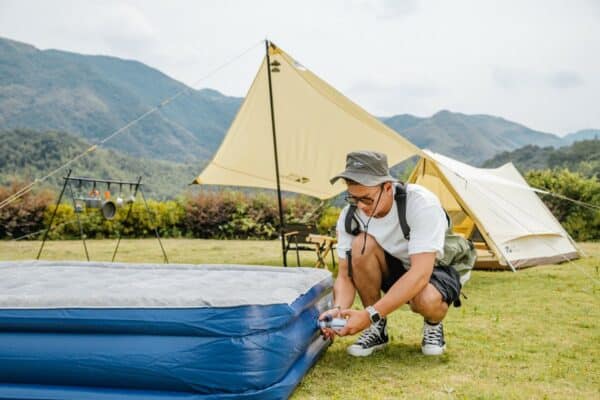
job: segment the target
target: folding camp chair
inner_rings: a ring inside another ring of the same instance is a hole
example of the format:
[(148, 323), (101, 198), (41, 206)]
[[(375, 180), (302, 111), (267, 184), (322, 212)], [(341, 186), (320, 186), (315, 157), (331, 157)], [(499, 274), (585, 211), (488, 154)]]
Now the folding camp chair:
[(287, 225), (284, 234), (284, 238), (285, 246), (284, 251), (286, 258), (288, 251), (292, 250), (296, 252), (297, 265), (301, 266), (299, 252), (304, 251), (314, 252), (317, 257), (315, 267), (326, 267), (325, 257), (331, 252), (332, 263), (335, 268), (335, 259), (333, 250), (336, 243), (335, 238), (319, 234), (315, 226), (311, 224), (306, 224), (292, 223)]

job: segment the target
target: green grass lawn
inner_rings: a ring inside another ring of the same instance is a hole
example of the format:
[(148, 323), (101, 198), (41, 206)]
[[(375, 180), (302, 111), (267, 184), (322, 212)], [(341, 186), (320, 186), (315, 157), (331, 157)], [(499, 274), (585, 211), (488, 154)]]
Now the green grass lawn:
[[(353, 338), (338, 339), (303, 380), (293, 395), (293, 399), (495, 399), (554, 399), (559, 398), (600, 399), (600, 244), (583, 243), (582, 247), (589, 257), (574, 262), (530, 268), (515, 273), (476, 271), (464, 290), (468, 297), (461, 308), (451, 310), (445, 322), (445, 331), (448, 344), (446, 355), (436, 358), (421, 356), (420, 349), (422, 319), (405, 307), (391, 314), (389, 324), (391, 343), (384, 351), (366, 359), (356, 359), (346, 354), (345, 349)], [(231, 263), (280, 265), (280, 242), (195, 240), (163, 240), (171, 263)], [(163, 262), (157, 240), (123, 240), (116, 261), (139, 262)], [(47, 242), (42, 259), (85, 259), (81, 241)], [(40, 242), (5, 242), (0, 242), (0, 260), (35, 258)], [(110, 260), (116, 241), (87, 241), (92, 260)], [(314, 257), (305, 252), (302, 257), (304, 266), (314, 262)]]

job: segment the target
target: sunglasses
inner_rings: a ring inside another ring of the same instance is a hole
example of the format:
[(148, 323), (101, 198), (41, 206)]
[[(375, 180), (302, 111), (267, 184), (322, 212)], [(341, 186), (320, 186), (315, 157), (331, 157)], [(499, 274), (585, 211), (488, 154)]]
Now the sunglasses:
[[(357, 206), (359, 202), (366, 206), (370, 206), (374, 204), (375, 202), (377, 200), (369, 196), (354, 196), (350, 194), (346, 194), (345, 199), (348, 204)], [(379, 186), (379, 194), (380, 196), (382, 189), (383, 191), (383, 184)]]
[[(380, 184), (377, 199), (374, 199), (369, 196), (355, 196), (348, 194), (346, 196), (346, 201), (350, 204), (356, 206), (360, 202), (367, 206), (371, 206), (375, 203), (374, 209), (377, 209), (384, 188), (384, 184)], [(373, 214), (371, 214), (368, 219), (366, 224), (364, 224), (363, 235), (363, 245), (361, 251), (361, 255), (364, 254), (366, 248), (367, 234), (370, 222), (373, 217)]]

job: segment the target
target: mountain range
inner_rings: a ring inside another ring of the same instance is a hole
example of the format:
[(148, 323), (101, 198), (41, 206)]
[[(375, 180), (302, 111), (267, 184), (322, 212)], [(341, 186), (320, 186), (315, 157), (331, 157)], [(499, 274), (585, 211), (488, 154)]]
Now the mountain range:
[[(52, 143), (74, 143), (78, 149), (99, 141), (158, 106), (158, 110), (129, 127), (104, 145), (113, 151), (111, 157), (122, 156), (123, 160), (140, 165), (160, 160), (171, 163), (176, 170), (191, 168), (196, 174), (218, 148), (243, 99), (224, 95), (212, 89), (195, 90), (140, 62), (105, 56), (91, 56), (56, 50), (40, 50), (30, 45), (12, 40), (0, 38), (0, 132), (29, 132), (26, 140), (34, 140), (36, 136), (30, 133), (36, 130), (41, 135), (54, 132)], [(561, 138), (551, 133), (537, 131), (515, 122), (491, 115), (470, 115), (443, 110), (430, 117), (418, 117), (407, 114), (379, 118), (386, 124), (417, 145), (479, 166), (497, 154), (531, 144), (556, 147), (567, 145), (577, 140), (593, 138), (600, 135), (600, 130), (587, 130), (574, 133)], [(13, 167), (6, 165), (0, 171), (0, 175), (7, 176)], [(37, 140), (37, 145), (42, 146), (49, 141)], [(67, 132), (62, 136), (57, 136), (56, 132)], [(164, 101), (175, 96), (172, 101)]]
[(156, 70), (138, 62), (103, 56), (87, 56), (55, 50), (41, 51), (32, 46), (10, 40), (0, 39), (0, 129), (26, 128), (42, 131), (65, 131), (81, 137), (90, 142), (96, 142), (140, 116), (169, 98), (183, 91), (178, 97), (110, 141), (107, 146), (137, 157), (155, 158), (179, 162), (186, 162), (209, 158), (219, 146), (223, 136), (241, 103), (242, 98), (228, 97), (210, 89), (194, 90)]
[(421, 118), (406, 114), (381, 119), (382, 121), (421, 148), (426, 148), (452, 157), (471, 164), (479, 165), (499, 152), (516, 149), (525, 145), (534, 143), (543, 146), (553, 146), (557, 147), (563, 145), (563, 139), (553, 134), (536, 131), (514, 122), (498, 117), (487, 115), (469, 115), (443, 110), (427, 118)]
[(584, 129), (586, 130), (581, 130), (567, 135), (562, 138), (562, 145), (568, 145), (577, 142), (587, 140), (596, 140), (600, 139), (600, 129)]

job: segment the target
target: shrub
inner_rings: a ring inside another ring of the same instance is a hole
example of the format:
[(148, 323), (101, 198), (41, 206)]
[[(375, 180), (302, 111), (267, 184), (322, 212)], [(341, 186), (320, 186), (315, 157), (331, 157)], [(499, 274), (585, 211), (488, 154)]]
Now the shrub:
[[(36, 192), (28, 192), (19, 198), (9, 203), (0, 209), (0, 238), (9, 238), (16, 239), (44, 229), (43, 219), (45, 210), (55, 200), (53, 195), (48, 189)], [(27, 184), (23, 182), (14, 182), (8, 187), (0, 187), (0, 201), (3, 201), (24, 188)]]
[[(595, 177), (585, 178), (579, 174), (565, 169), (558, 170), (547, 170), (531, 171), (526, 174), (526, 179), (531, 186), (538, 188), (585, 203), (600, 206), (600, 183)], [(555, 196), (547, 195), (541, 195), (543, 201), (569, 234), (577, 241), (600, 240), (600, 213), (598, 209), (589, 208)]]
[(326, 234), (331, 236), (335, 236), (336, 232), (336, 225), (341, 209), (337, 207), (329, 207), (324, 210), (318, 224), (318, 228), (321, 233)]
[[(263, 239), (273, 239), (278, 236), (279, 214), (277, 200), (274, 195), (262, 193), (248, 195), (240, 192), (203, 192), (193, 196), (189, 194), (185, 201), (185, 215), (183, 219), (183, 225), (187, 234), (194, 237), (207, 238), (246, 239), (250, 238)], [(287, 223), (300, 222), (304, 223), (317, 221), (320, 217), (318, 201), (302, 196), (295, 196), (283, 198), (284, 218)]]
[(226, 224), (237, 210), (236, 200), (240, 199), (239, 194), (235, 194), (231, 192), (203, 192), (196, 195), (189, 195), (184, 201), (184, 217), (182, 223), (184, 229), (188, 236), (200, 238), (215, 238), (222, 237), (223, 233), (220, 227)]

